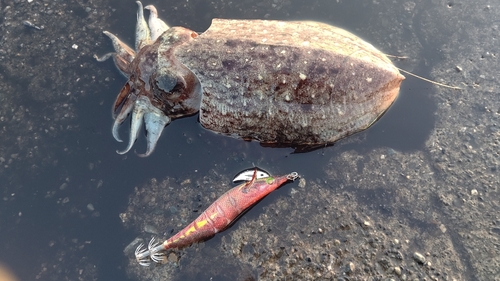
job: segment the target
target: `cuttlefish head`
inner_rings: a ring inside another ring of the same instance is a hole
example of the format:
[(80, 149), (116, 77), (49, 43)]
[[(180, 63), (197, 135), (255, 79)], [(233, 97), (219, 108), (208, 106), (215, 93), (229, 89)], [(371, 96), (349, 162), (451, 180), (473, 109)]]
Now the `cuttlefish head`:
[(175, 58), (175, 47), (188, 43), (199, 35), (188, 29), (178, 27), (170, 28), (157, 17), (156, 9), (152, 6), (147, 7), (151, 12), (148, 26), (144, 19), (142, 4), (137, 0), (138, 7), (137, 18), (135, 52), (115, 36), (108, 32), (104, 32), (112, 41), (115, 52), (96, 59), (101, 62), (111, 56), (121, 73), (128, 78), (116, 99), (113, 109), (114, 122), (112, 132), (113, 136), (118, 142), (122, 142), (117, 131), (119, 127), (131, 114), (131, 124), (129, 142), (125, 150), (116, 152), (120, 154), (126, 154), (132, 147), (137, 138), (143, 122), (145, 123), (147, 142), (147, 149), (145, 153), (138, 156), (145, 157), (152, 153), (164, 128), (173, 119), (191, 115), (199, 111), (202, 91), (201, 84), (196, 75)]
[(199, 110), (202, 92), (200, 82), (192, 71), (176, 60), (174, 54), (176, 46), (193, 39), (197, 34), (187, 29), (175, 27), (166, 31), (152, 44), (142, 47), (128, 67), (130, 75), (128, 80), (120, 92), (115, 102), (113, 113), (115, 120), (112, 131), (116, 141), (122, 141), (118, 135), (118, 128), (131, 112), (131, 123), (129, 144), (125, 150), (116, 152), (123, 154), (129, 151), (137, 138), (143, 119), (145, 124), (147, 136), (147, 151), (139, 156), (147, 156), (151, 154), (165, 126), (173, 119), (196, 114)]

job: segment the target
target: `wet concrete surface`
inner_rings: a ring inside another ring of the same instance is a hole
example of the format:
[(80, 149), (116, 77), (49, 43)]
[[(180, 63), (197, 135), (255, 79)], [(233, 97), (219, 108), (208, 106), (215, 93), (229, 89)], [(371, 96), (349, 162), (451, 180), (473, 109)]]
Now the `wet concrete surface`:
[[(169, 25), (179, 25), (202, 31), (208, 27), (211, 18), (313, 19), (345, 28), (389, 54), (410, 57), (394, 63), (399, 67), (463, 89), (455, 90), (440, 87), (409, 77), (403, 82), (399, 98), (389, 111), (369, 130), (340, 141), (335, 146), (303, 154), (290, 154), (290, 149), (273, 149), (216, 135), (200, 128), (195, 117), (179, 120), (166, 127), (157, 149), (151, 157), (142, 160), (131, 153), (123, 157), (114, 153), (123, 146), (112, 139), (110, 109), (116, 95), (125, 81), (111, 63), (96, 63), (92, 56), (110, 51), (111, 47), (101, 30), (109, 30), (129, 43), (133, 42), (136, 7), (134, 1), (13, 1), (1, 1), (0, 41), (0, 183), (2, 194), (0, 209), (0, 261), (23, 280), (256, 280), (500, 280), (499, 140), (500, 86), (495, 77), (499, 71), (498, 44), (500, 5), (485, 1), (409, 1), (398, 3), (390, 1), (266, 1), (210, 2), (196, 1), (152, 2)], [(228, 230), (203, 243), (170, 253), (166, 264), (145, 268), (138, 265), (130, 252), (123, 253), (123, 249), (136, 238), (148, 240), (154, 235), (164, 240), (191, 221), (230, 186), (230, 179), (236, 172), (253, 165), (260, 166), (275, 174), (297, 171), (305, 181), (287, 184), (261, 201)], [(21, 24), (27, 20), (43, 29), (39, 30)], [(135, 145), (139, 153), (146, 144), (140, 140)]]

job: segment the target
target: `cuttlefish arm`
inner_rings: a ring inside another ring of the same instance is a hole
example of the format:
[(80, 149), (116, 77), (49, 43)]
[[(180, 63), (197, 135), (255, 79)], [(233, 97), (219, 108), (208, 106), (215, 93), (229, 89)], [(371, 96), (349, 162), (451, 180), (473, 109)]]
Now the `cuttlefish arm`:
[(113, 124), (112, 133), (113, 137), (119, 142), (123, 142), (119, 136), (118, 129), (119, 127), (133, 110), (137, 96), (131, 92), (131, 86), (128, 81), (121, 90), (119, 94), (116, 99), (112, 114), (115, 120)]
[(94, 57), (97, 61), (102, 62), (112, 57), (116, 66), (123, 75), (128, 78), (130, 74), (128, 67), (135, 57), (137, 52), (143, 47), (151, 43), (150, 30), (144, 18), (142, 2), (137, 1), (138, 8), (137, 15), (136, 32), (135, 51), (126, 44), (121, 41), (118, 37), (111, 33), (107, 31), (103, 31), (104, 34), (109, 37), (113, 45), (115, 52), (108, 53), (100, 57), (94, 55)]
[[(122, 155), (130, 151), (138, 136), (143, 120), (145, 124), (147, 135), (147, 151), (143, 154), (138, 154), (139, 157), (148, 157), (153, 151), (164, 127), (172, 120), (160, 110), (152, 105), (149, 99), (145, 96), (140, 96), (134, 101), (133, 110), (131, 121), (131, 125), (128, 145), (125, 150), (121, 151), (116, 150), (118, 154)], [(124, 107), (116, 119), (113, 128), (113, 134), (118, 141), (121, 141), (117, 135), (117, 130), (115, 130), (123, 120), (121, 118), (122, 116), (126, 116), (132, 107), (133, 106)]]
[(137, 14), (136, 33), (136, 37), (135, 46), (137, 52), (139, 50), (146, 45), (152, 44), (151, 43), (150, 30), (146, 22), (144, 17), (143, 6), (141, 2), (140, 1), (136, 1), (136, 2), (138, 6)]
[(146, 129), (147, 135), (146, 140), (147, 138), (147, 151), (143, 154), (137, 154), (141, 157), (146, 157), (150, 155), (153, 151), (163, 130), (165, 126), (169, 124), (171, 121), (170, 117), (166, 116), (163, 112), (149, 103), (149, 107), (144, 116), (144, 121)]
[(101, 62), (105, 61), (111, 57), (112, 57), (115, 64), (119, 71), (127, 78), (130, 74), (128, 68), (129, 65), (133, 60), (135, 58), (136, 52), (129, 47), (129, 46), (124, 43), (117, 37), (113, 34), (107, 31), (103, 31), (104, 34), (109, 37), (113, 45), (115, 52), (108, 53), (100, 57), (94, 55), (94, 57), (97, 61)]
[(156, 41), (159, 36), (169, 29), (169, 26), (162, 20), (158, 18), (158, 13), (156, 8), (152, 5), (147, 6), (143, 8), (146, 9), (150, 11), (150, 14), (148, 19), (148, 23), (150, 30), (151, 41)]

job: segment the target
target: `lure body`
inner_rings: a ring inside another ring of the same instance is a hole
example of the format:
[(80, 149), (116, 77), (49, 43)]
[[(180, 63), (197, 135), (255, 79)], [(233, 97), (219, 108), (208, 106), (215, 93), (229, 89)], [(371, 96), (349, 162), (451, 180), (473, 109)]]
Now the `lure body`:
[(100, 61), (112, 56), (117, 67), (129, 79), (118, 95), (113, 109), (114, 117), (113, 136), (119, 142), (118, 128), (128, 115), (132, 115), (129, 145), (120, 154), (128, 152), (137, 138), (143, 119), (147, 130), (148, 147), (144, 157), (152, 152), (164, 127), (174, 119), (199, 113), (199, 121), (204, 128), (226, 135), (247, 140), (258, 140), (262, 145), (301, 147), (323, 146), (367, 128), (377, 120), (396, 99), (403, 76), (386, 56), (370, 44), (342, 29), (322, 23), (306, 21), (238, 20), (214, 19), (208, 30), (201, 34), (182, 27), (169, 27), (157, 17), (157, 13), (153, 6), (146, 6), (150, 10), (149, 27), (144, 18), (142, 4), (138, 3), (136, 38), (136, 50), (134, 51), (109, 32), (104, 32), (112, 41), (116, 52), (102, 57)]
[(156, 245), (153, 239), (147, 250), (142, 248), (142, 244), (136, 251), (136, 259), (143, 265), (149, 265), (149, 258), (156, 262), (160, 261), (162, 257), (161, 252), (169, 249), (186, 247), (194, 243), (202, 241), (225, 229), (238, 218), (240, 214), (283, 184), (288, 181), (292, 181), (299, 177), (296, 172), (282, 176), (257, 179), (255, 172), (253, 179), (229, 190), (220, 197), (214, 202), (197, 218), (187, 226), (176, 234), (161, 244)]

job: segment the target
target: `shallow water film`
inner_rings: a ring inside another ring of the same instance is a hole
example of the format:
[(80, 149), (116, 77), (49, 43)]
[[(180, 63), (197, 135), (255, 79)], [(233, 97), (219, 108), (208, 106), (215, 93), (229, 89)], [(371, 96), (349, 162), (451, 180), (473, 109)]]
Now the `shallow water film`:
[[(81, 1), (13, 0), (1, 2), (0, 37), (0, 146), (0, 273), (6, 268), (16, 280), (500, 280), (500, 200), (499, 189), (500, 96), (498, 44), (500, 5), (483, 0), (459, 2), (425, 0), (419, 1), (307, 1), (152, 1), (161, 16), (171, 26), (182, 26), (201, 32), (208, 28), (212, 18), (314, 20), (343, 28), (366, 40), (384, 53), (408, 58), (393, 60), (396, 66), (439, 82), (459, 86), (462, 91), (438, 87), (406, 75), (398, 99), (374, 126), (325, 148), (295, 155), (291, 148), (271, 148), (215, 134), (200, 127), (196, 116), (176, 120), (164, 131), (153, 154), (144, 160), (131, 152), (125, 155), (115, 154), (125, 146), (112, 138), (111, 106), (125, 81), (111, 61), (99, 64), (93, 57), (113, 50), (102, 30), (108, 30), (133, 46), (136, 17), (136, 1)], [(260, 201), (229, 228), (208, 241), (166, 253), (166, 263), (143, 268), (136, 262), (133, 251), (140, 241), (147, 242), (154, 236), (162, 240), (167, 239), (193, 220), (217, 198), (232, 186), (231, 178), (241, 170), (256, 166), (277, 175), (298, 171), (302, 179), (285, 185)], [(146, 145), (142, 136), (134, 146), (140, 154)], [(129, 128), (126, 124), (119, 130), (124, 136)]]

